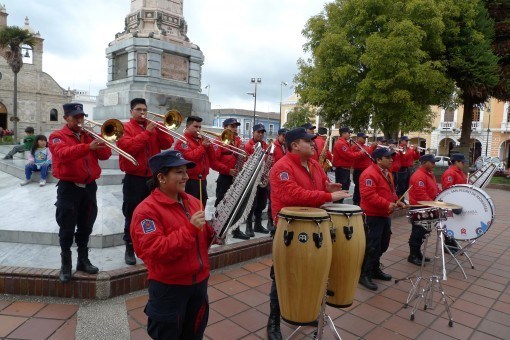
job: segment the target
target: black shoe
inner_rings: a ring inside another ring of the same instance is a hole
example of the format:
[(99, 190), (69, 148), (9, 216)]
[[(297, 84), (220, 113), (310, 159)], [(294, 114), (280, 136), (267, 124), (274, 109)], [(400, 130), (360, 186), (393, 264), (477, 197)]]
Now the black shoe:
[(78, 259), (76, 269), (77, 271), (81, 271), (85, 272), (89, 274), (94, 274), (98, 273), (98, 268), (92, 265), (88, 257), (88, 250), (87, 246), (82, 248), (78, 248)]
[(238, 228), (237, 228), (233, 230), (232, 233), (233, 238), (245, 240), (249, 240), (250, 238), (249, 236), (245, 234)]
[(13, 159), (13, 156), (7, 155), (2, 159), (8, 160), (6, 159)]
[(274, 304), (270, 303), (270, 313), (267, 326), (267, 331), (268, 339), (271, 340), (281, 340), (282, 336), (280, 326), (280, 313), (279, 306)]
[(254, 231), (253, 228), (253, 223), (251, 219), (252, 218), (248, 218), (246, 222), (246, 226), (245, 235), (249, 237), (255, 237)]
[(59, 278), (62, 283), (66, 283), (70, 281), (72, 274), (72, 255), (70, 250), (68, 251), (62, 251), (61, 254), (61, 270), (59, 276)]
[(390, 281), (392, 280), (392, 276), (383, 272), (381, 268), (380, 267), (372, 271), (372, 279), (377, 279), (385, 281)]
[[(423, 258), (423, 255), (421, 252), (417, 255), (419, 259), (421, 262)], [(430, 258), (426, 257), (425, 258), (425, 262), (430, 262), (431, 260)]]
[(422, 264), (422, 260), (419, 256), (415, 255), (409, 255), (407, 259), (407, 261), (418, 266), (421, 266)]
[(269, 230), (268, 230), (262, 226), (262, 222), (261, 218), (256, 218), (255, 220), (255, 224), (254, 231), (257, 232), (265, 234), (268, 234), (269, 232)]
[(125, 257), (125, 263), (129, 265), (134, 265), (136, 264), (136, 260), (132, 243), (126, 242)]
[(268, 219), (267, 228), (269, 232), (271, 232), (275, 229), (274, 226), (272, 218), (269, 216), (268, 215)]
[(359, 283), (366, 288), (370, 290), (376, 291), (378, 288), (377, 284), (373, 282), (371, 278), (368, 276), (361, 276), (359, 280)]

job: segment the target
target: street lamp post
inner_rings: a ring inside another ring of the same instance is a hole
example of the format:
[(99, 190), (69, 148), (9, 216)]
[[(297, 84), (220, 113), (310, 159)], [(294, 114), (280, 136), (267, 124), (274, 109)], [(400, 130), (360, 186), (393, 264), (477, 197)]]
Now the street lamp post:
[(488, 111), (489, 117), (487, 129), (487, 138), (486, 145), (485, 156), (488, 156), (488, 152), (489, 138), (489, 134), (491, 130), (490, 129), (491, 113), (492, 112)]
[(252, 94), (254, 98), (254, 104), (253, 119), (253, 123), (252, 128), (255, 124), (256, 109), (257, 95), (257, 84), (260, 84), (261, 82), (261, 78), (251, 78), (251, 83), (255, 84), (254, 85), (254, 92), (249, 94)]
[(287, 82), (283, 81), (281, 81), (280, 88), (281, 86), (280, 101), (280, 111), (279, 124), (279, 128), (281, 128), (282, 116), (282, 102), (283, 90), (283, 86), (287, 86), (288, 84)]

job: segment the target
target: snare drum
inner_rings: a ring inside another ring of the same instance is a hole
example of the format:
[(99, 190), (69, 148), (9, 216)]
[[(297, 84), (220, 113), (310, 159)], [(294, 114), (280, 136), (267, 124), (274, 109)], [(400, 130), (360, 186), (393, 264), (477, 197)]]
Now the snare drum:
[(462, 212), (458, 214), (453, 213), (444, 224), (447, 230), (447, 235), (457, 240), (472, 240), (478, 238), (487, 232), (494, 221), (495, 213), (495, 207), (493, 202), (489, 195), (480, 188), (470, 185), (462, 184), (460, 185), (455, 185), (444, 190), (436, 197), (436, 201), (441, 201), (456, 204), (462, 206)]
[(408, 220), (413, 224), (419, 225), (428, 231), (430, 231), (435, 224), (440, 221), (446, 221), (448, 215), (448, 210), (440, 208), (430, 207), (432, 208), (426, 208), (420, 209), (410, 210), (407, 215)]
[(329, 230), (330, 224), (329, 217), (325, 210), (316, 208), (298, 207), (287, 207), (281, 209), (273, 244), (273, 258), (275, 279), (278, 292), (280, 311), (282, 319), (289, 323), (297, 325), (305, 325), (314, 323), (317, 319), (326, 288), (331, 262), (332, 250), (331, 239)]
[(351, 306), (353, 302), (360, 275), (364, 257), (366, 245), (366, 240), (363, 221), (363, 213), (361, 207), (354, 205), (329, 203), (322, 206), (328, 213), (332, 221), (331, 235), (333, 247), (332, 261), (329, 276), (328, 290), (332, 291), (335, 294), (327, 297), (327, 304), (334, 307), (343, 308)]

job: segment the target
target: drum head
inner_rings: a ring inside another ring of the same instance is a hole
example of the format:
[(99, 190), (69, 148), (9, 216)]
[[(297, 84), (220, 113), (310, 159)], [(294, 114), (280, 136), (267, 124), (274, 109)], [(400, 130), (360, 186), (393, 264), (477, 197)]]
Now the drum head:
[(329, 217), (326, 211), (322, 209), (309, 207), (283, 207), (278, 214), (279, 216), (284, 217), (298, 219), (296, 218), (315, 219), (325, 219)]
[(355, 205), (346, 204), (332, 203), (325, 203), (321, 208), (326, 210), (329, 213), (339, 213), (344, 214), (342, 213), (351, 214), (360, 214), (363, 212), (361, 208), (359, 206)]
[(494, 220), (495, 210), (494, 204), (491, 198), (486, 192), (479, 188), (465, 184), (453, 186), (443, 191), (436, 197), (436, 201), (442, 201), (455, 204), (462, 206), (462, 213), (456, 214), (454, 210), (453, 216), (448, 218), (444, 225), (447, 230), (447, 234), (457, 240), (472, 240), (478, 238), (487, 232)]

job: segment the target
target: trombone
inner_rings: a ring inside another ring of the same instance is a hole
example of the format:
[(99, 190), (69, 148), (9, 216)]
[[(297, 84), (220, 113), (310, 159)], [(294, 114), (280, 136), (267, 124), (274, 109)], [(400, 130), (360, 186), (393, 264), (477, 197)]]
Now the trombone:
[[(202, 130), (202, 133), (199, 133), (199, 137), (208, 139), (212, 143), (218, 146), (229, 150), (241, 156), (246, 157), (247, 155), (244, 150), (233, 145), (232, 141), (233, 142), (235, 137), (233, 132), (229, 129), (225, 129), (221, 134), (206, 130)], [(203, 134), (209, 134), (220, 139), (218, 140)]]
[(168, 134), (173, 138), (178, 139), (184, 142), (187, 142), (184, 136), (176, 131), (175, 130), (179, 128), (182, 122), (182, 116), (179, 111), (174, 109), (170, 109), (172, 110), (167, 111), (164, 115), (149, 111), (146, 113), (163, 119), (163, 125), (156, 121), (149, 118), (145, 115), (141, 116), (149, 122), (156, 124), (156, 128), (162, 132)]
[[(103, 124), (84, 118), (84, 124), (79, 124), (79, 126), (95, 139), (98, 139), (105, 143), (105, 145), (109, 147), (127, 159), (136, 166), (140, 165), (139, 164), (134, 157), (119, 148), (111, 142), (117, 142), (122, 136), (124, 132), (124, 128), (122, 122), (117, 119), (110, 119), (106, 120)], [(101, 126), (101, 135), (99, 135), (93, 131), (93, 126)]]

